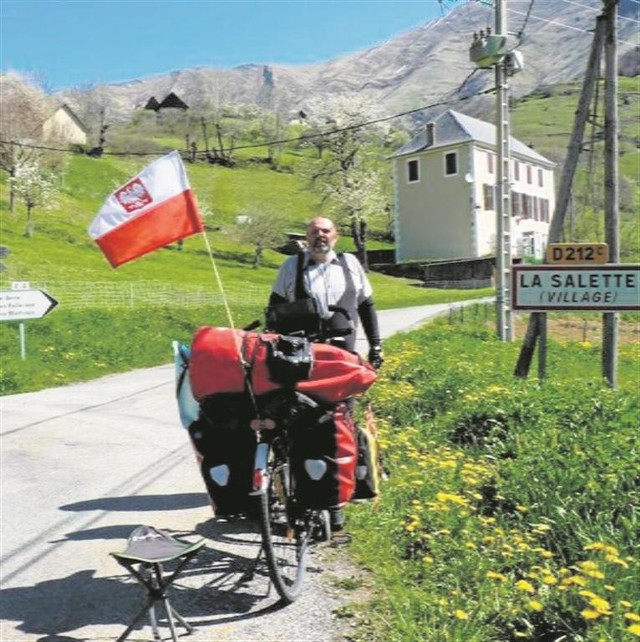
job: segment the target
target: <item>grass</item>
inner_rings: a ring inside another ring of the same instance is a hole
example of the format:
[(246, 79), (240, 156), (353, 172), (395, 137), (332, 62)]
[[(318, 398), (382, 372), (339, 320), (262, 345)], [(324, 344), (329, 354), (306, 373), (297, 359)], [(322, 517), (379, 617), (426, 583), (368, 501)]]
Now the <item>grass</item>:
[(614, 391), (603, 385), (597, 370), (598, 354), (589, 343), (550, 343), (553, 364), (547, 382), (514, 380), (512, 373), (518, 346), (498, 341), (479, 313), (467, 312), (464, 320), (441, 319), (422, 330), (387, 341), (387, 359), (380, 378), (368, 395), (376, 410), (380, 442), (389, 476), (376, 503), (349, 507), (348, 518), (353, 537), (351, 548), (358, 561), (371, 570), (379, 588), (353, 639), (371, 641), (416, 642), (615, 641), (632, 640), (640, 636), (640, 604), (638, 526), (640, 503), (637, 483), (640, 455), (637, 440), (640, 411), (636, 386), (640, 372), (639, 342), (626, 343), (620, 354), (620, 390)]

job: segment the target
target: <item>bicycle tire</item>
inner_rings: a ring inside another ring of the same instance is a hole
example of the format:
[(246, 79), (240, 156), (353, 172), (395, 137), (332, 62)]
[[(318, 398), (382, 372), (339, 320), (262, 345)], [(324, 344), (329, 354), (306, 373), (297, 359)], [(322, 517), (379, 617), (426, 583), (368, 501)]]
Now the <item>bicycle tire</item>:
[(260, 496), (260, 522), (263, 546), (271, 580), (282, 601), (291, 604), (301, 592), (306, 569), (306, 555), (309, 543), (309, 529), (302, 518), (293, 514), (292, 492), (289, 465), (287, 461), (277, 461), (272, 451), (270, 455), (268, 485), (265, 493)]

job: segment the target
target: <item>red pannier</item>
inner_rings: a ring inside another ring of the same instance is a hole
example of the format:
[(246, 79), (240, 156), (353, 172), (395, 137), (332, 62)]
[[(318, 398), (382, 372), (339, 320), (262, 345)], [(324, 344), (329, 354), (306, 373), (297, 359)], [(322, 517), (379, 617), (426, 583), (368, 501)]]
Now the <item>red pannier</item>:
[[(254, 395), (260, 396), (281, 388), (281, 384), (274, 381), (268, 366), (269, 343), (277, 339), (279, 335), (267, 333), (263, 334), (228, 328), (206, 326), (197, 330), (192, 341), (189, 367), (191, 384), (194, 397), (199, 400), (214, 394), (240, 392), (246, 389), (246, 376), (250, 382)], [(296, 390), (324, 403), (333, 404), (366, 391), (376, 379), (376, 371), (358, 355), (332, 345), (315, 343), (311, 345), (313, 362), (308, 378), (293, 384)], [(246, 370), (240, 358), (240, 354), (246, 366)]]
[(291, 457), (293, 474), (295, 481), (295, 497), (301, 507), (320, 509), (342, 507), (351, 500), (354, 494), (356, 483), (357, 446), (355, 436), (355, 427), (345, 403), (340, 403), (334, 408), (328, 411), (316, 420), (291, 432), (292, 446)]

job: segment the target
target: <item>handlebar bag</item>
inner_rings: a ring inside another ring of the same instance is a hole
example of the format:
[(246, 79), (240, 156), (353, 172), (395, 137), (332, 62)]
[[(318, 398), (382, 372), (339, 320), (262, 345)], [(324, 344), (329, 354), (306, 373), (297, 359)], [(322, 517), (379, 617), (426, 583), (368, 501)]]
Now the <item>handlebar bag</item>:
[(319, 314), (316, 301), (311, 298), (303, 298), (295, 301), (271, 305), (264, 309), (266, 326), (275, 332), (283, 334), (289, 334), (297, 332), (310, 333), (317, 334), (320, 330), (321, 318)]
[(293, 387), (297, 382), (308, 379), (311, 373), (313, 365), (312, 349), (309, 340), (303, 337), (280, 336), (268, 342), (267, 363), (271, 378), (275, 382), (279, 383), (286, 387)]

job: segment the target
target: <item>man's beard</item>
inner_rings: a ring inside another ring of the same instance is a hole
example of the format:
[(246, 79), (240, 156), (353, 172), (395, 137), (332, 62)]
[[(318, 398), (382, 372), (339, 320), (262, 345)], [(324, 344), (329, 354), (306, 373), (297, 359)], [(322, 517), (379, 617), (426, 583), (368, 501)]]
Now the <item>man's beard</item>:
[(319, 240), (314, 243), (313, 248), (313, 252), (320, 254), (328, 254), (331, 250), (331, 245), (327, 242)]

